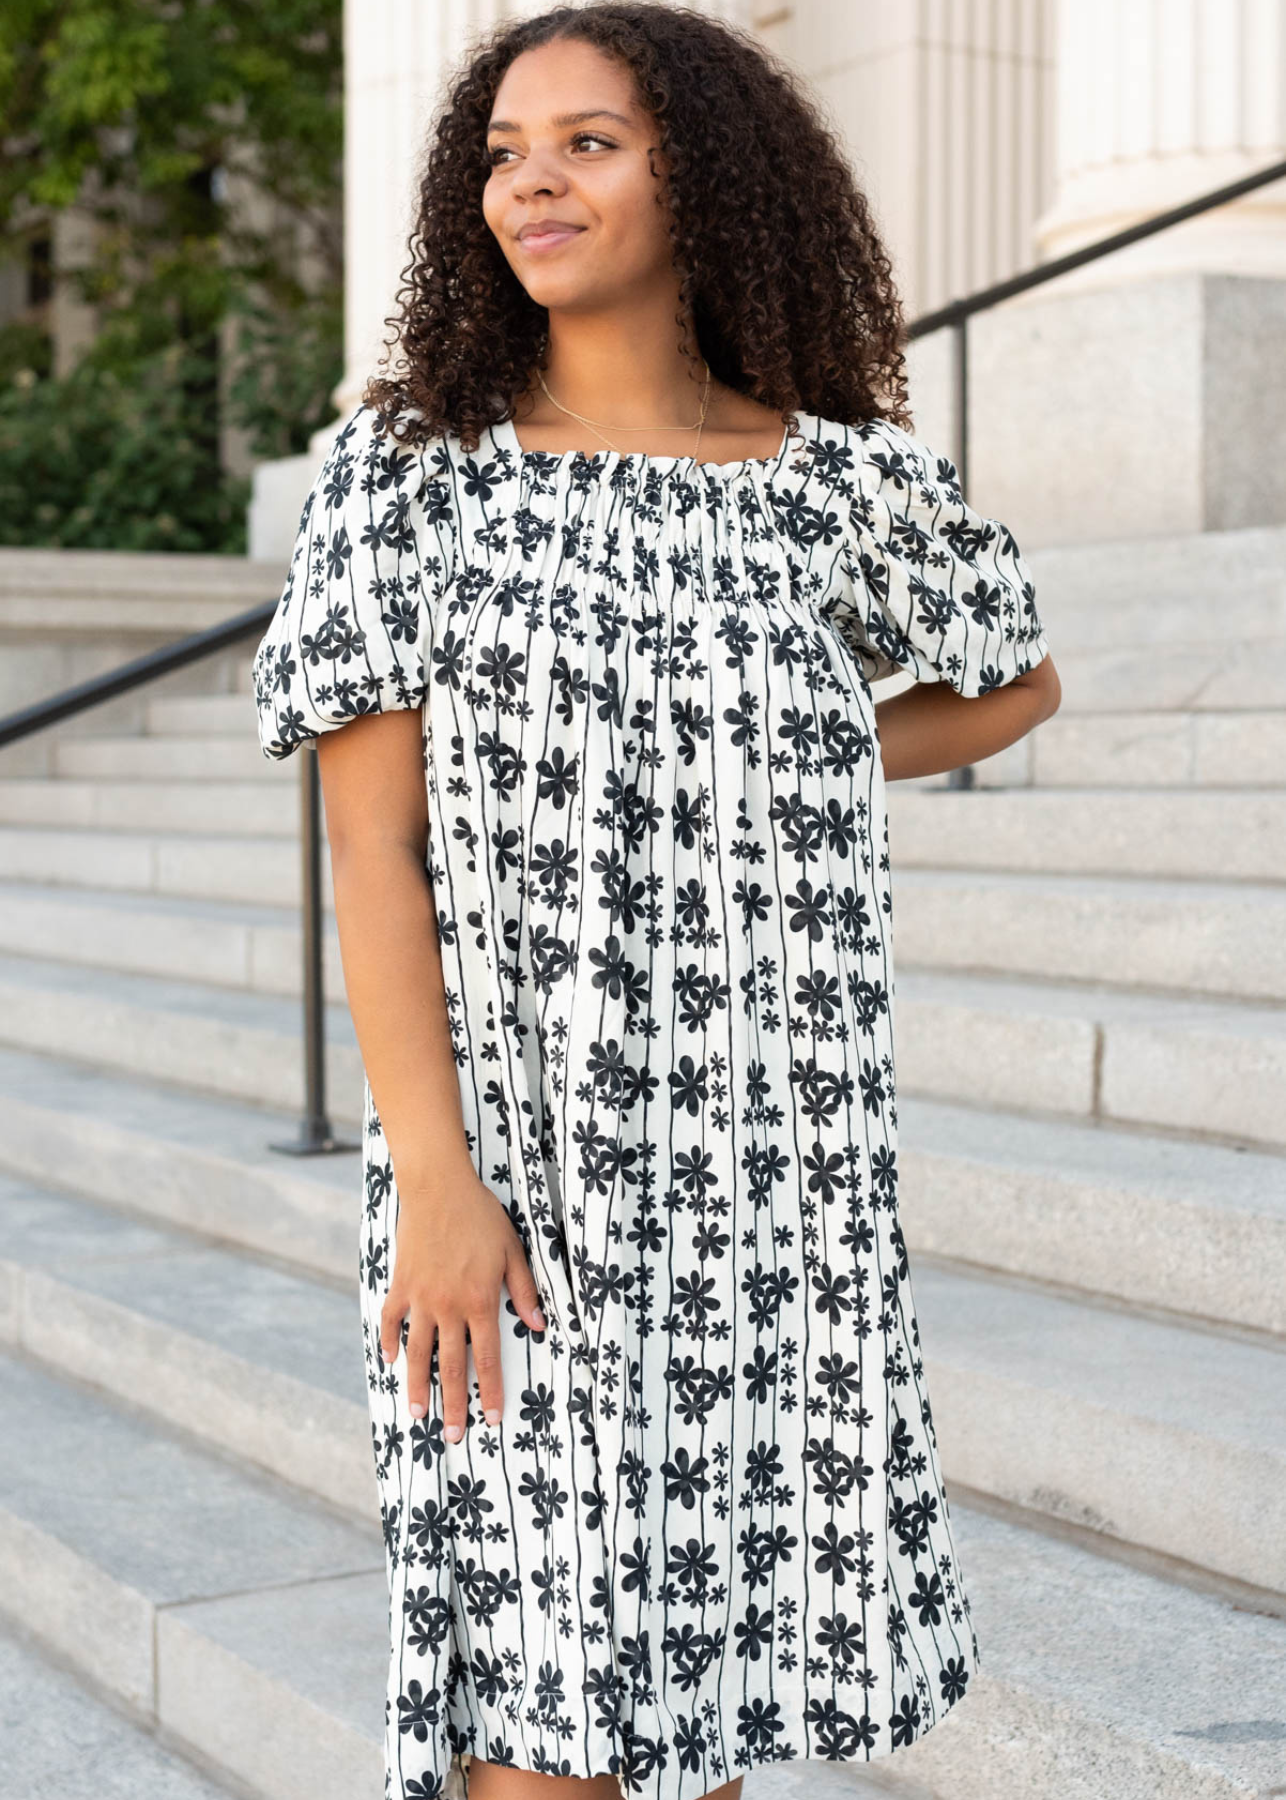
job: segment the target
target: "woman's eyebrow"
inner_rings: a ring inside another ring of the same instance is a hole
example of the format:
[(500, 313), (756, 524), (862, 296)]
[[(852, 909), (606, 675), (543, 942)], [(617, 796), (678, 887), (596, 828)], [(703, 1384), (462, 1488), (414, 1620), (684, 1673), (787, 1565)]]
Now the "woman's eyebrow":
[[(608, 109), (590, 109), (583, 111), (563, 114), (553, 117), (552, 124), (556, 127), (565, 127), (581, 123), (597, 117), (606, 117), (628, 127), (633, 122), (626, 117)], [(505, 120), (491, 120), (487, 128), (488, 132), (501, 130), (516, 131), (521, 128), (515, 123)]]

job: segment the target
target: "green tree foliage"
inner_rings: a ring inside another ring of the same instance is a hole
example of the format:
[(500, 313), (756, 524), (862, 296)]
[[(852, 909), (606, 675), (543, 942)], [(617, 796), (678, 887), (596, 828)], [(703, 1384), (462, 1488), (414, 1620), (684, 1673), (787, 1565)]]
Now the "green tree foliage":
[(225, 479), (218, 456), (221, 424), (245, 430), (256, 458), (296, 453), (332, 414), (328, 395), (342, 373), (342, 12), (340, 0), (275, 0), (268, 6), (217, 0), (5, 0), (0, 19), (0, 248), (37, 218), (73, 207), (95, 220), (90, 260), (57, 278), (96, 309), (100, 329), (73, 371), (58, 378), (24, 326), (0, 331), (0, 543), (238, 551), (244, 549), (245, 482)]

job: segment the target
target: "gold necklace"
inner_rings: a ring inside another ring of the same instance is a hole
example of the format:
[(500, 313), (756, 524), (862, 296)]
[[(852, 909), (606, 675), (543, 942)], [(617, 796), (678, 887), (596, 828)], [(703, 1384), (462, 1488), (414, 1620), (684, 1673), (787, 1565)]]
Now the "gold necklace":
[[(558, 409), (587, 425), (613, 450), (619, 450), (619, 446), (611, 443), (597, 427), (598, 423), (562, 405), (550, 392), (544, 380), (543, 372), (538, 371), (539, 382), (546, 395)], [(708, 406), (708, 397), (711, 378), (708, 362), (704, 362), (705, 380), (703, 387), (700, 418), (696, 426), (697, 436), (694, 444), (693, 459), (695, 459)], [(613, 431), (625, 430), (632, 431), (666, 429), (683, 430), (694, 429), (690, 426), (673, 426), (669, 425), (628, 427), (611, 425)]]

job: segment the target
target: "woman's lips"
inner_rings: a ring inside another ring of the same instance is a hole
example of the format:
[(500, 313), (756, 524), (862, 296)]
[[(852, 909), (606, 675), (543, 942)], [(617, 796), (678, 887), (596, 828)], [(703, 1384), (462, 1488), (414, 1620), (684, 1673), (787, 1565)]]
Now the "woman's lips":
[(583, 228), (559, 226), (544, 230), (530, 232), (519, 238), (519, 242), (526, 251), (539, 251), (554, 248), (580, 234)]

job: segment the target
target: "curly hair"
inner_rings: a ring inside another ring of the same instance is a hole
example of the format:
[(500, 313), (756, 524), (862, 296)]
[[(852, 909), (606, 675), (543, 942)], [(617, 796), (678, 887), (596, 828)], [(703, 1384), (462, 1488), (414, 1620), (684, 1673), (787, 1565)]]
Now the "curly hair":
[(454, 78), (419, 170), (417, 215), (381, 367), (400, 344), (399, 368), (370, 378), (362, 396), (400, 443), (418, 445), (449, 430), (472, 452), (483, 427), (511, 416), (548, 344), (548, 316), (516, 279), (483, 215), (486, 132), (497, 90), (508, 67), (523, 52), (556, 40), (582, 40), (629, 67), (641, 106), (655, 118), (670, 171), (663, 195), (679, 284), (680, 324), (690, 316), (698, 342), (680, 341), (684, 355), (705, 358), (715, 378), (783, 415), (790, 434), (798, 432), (797, 408), (850, 425), (878, 418), (908, 424), (902, 313), (889, 262), (869, 207), (837, 140), (790, 71), (748, 33), (726, 22), (656, 0), (595, 0), (584, 6), (565, 5), (493, 28)]

